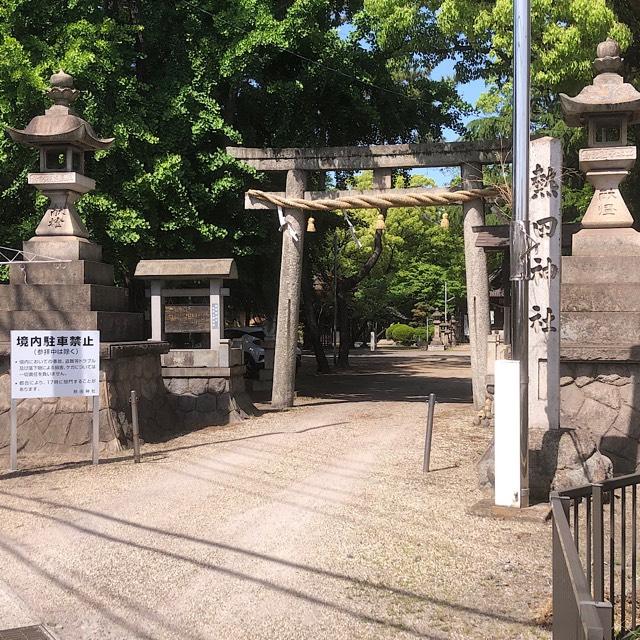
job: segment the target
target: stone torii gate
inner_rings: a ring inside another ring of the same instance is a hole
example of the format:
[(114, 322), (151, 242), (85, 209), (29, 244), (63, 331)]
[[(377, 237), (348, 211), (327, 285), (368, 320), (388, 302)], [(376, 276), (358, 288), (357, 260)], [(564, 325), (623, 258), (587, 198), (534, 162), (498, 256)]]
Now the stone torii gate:
[[(510, 149), (501, 141), (433, 143), (347, 147), (266, 149), (227, 147), (228, 154), (260, 171), (286, 172), (286, 189), (284, 193), (261, 194), (274, 197), (270, 203), (254, 191), (247, 194), (245, 209), (277, 209), (277, 198), (302, 199), (309, 202), (362, 195), (371, 198), (412, 194), (417, 192), (435, 197), (433, 201), (424, 201), (422, 207), (440, 203), (462, 204), (464, 217), (464, 235), (467, 293), (474, 403), (478, 408), (484, 403), (486, 366), (487, 338), (490, 328), (488, 278), (485, 252), (476, 246), (474, 227), (484, 225), (483, 194), (479, 191), (474, 199), (456, 199), (454, 191), (445, 189), (391, 190), (391, 170), (460, 166), (463, 190), (482, 189), (482, 165), (504, 163)], [(284, 208), (285, 230), (283, 234), (272, 399), (272, 406), (279, 409), (293, 406), (295, 386), (295, 363), (306, 214), (301, 208)], [(308, 173), (316, 171), (356, 171), (373, 170), (375, 188), (368, 191), (306, 192)], [(384, 208), (377, 204), (362, 202), (352, 207)], [(319, 206), (320, 211), (339, 207)]]

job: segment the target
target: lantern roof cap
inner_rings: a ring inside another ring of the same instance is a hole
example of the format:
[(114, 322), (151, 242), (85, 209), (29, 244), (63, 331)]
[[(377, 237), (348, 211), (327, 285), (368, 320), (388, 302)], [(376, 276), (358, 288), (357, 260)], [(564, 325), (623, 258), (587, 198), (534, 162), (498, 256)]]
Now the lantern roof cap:
[(570, 126), (580, 126), (586, 123), (587, 118), (598, 115), (626, 115), (632, 125), (640, 120), (640, 94), (633, 85), (625, 82), (621, 74), (623, 66), (623, 60), (620, 55), (620, 48), (616, 40), (608, 39), (597, 46), (597, 57), (594, 62), (594, 66), (598, 73), (595, 77), (592, 84), (585, 87), (575, 98), (562, 93), (560, 95), (565, 122)]
[(6, 128), (12, 139), (18, 143), (37, 148), (48, 145), (57, 144), (70, 144), (86, 151), (91, 151), (110, 148), (115, 138), (101, 139), (96, 135), (91, 125), (73, 111), (71, 105), (77, 99), (79, 92), (74, 86), (74, 80), (72, 76), (61, 70), (50, 77), (50, 87), (46, 93), (54, 104), (46, 110), (44, 115), (35, 116), (29, 123), (26, 128), (22, 130), (11, 127)]

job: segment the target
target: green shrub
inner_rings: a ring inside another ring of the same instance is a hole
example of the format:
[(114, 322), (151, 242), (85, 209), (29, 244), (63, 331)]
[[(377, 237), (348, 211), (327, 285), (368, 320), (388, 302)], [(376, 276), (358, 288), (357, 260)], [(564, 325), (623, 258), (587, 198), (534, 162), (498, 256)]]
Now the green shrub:
[(399, 326), (398, 323), (392, 323), (386, 330), (385, 335), (386, 339), (393, 340), (393, 332), (395, 328), (395, 327)]
[(400, 323), (396, 323), (390, 326), (387, 332), (388, 337), (395, 342), (407, 345), (411, 344), (413, 342), (415, 329), (408, 325)]
[(428, 333), (431, 333), (431, 331), (428, 331), (426, 326), (419, 326), (414, 329), (414, 340), (419, 344), (424, 344), (428, 342)]

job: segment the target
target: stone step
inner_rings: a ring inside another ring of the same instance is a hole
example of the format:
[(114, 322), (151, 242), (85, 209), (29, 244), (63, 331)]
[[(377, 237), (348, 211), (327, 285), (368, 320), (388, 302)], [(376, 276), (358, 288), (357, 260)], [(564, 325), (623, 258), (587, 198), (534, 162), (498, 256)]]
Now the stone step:
[(35, 263), (10, 266), (10, 283), (18, 285), (31, 284), (36, 285), (59, 284), (92, 284), (110, 286), (114, 285), (114, 271), (113, 266), (105, 263), (80, 260), (75, 260), (69, 262)]
[(0, 311), (0, 342), (9, 342), (11, 330), (101, 330), (101, 342), (138, 341), (144, 339), (143, 314), (124, 312), (93, 311)]
[(614, 313), (606, 312), (561, 312), (561, 336), (562, 346), (586, 344), (600, 344), (613, 346), (640, 345), (640, 312), (627, 311)]
[(562, 268), (561, 273), (562, 283), (573, 284), (584, 283), (614, 283), (618, 284), (627, 283), (640, 283), (640, 256), (611, 255), (606, 258), (591, 256), (566, 256), (562, 258)]
[(34, 311), (47, 310), (70, 311), (78, 310), (95, 311), (129, 311), (129, 301), (128, 290), (120, 287), (88, 284), (76, 285), (60, 285), (8, 285), (0, 286), (0, 310), (15, 311)]
[(569, 283), (563, 283), (561, 289), (561, 303), (563, 312), (576, 312), (603, 311), (612, 312), (640, 312), (640, 282), (638, 283), (622, 283), (618, 284), (600, 283), (583, 283), (579, 284)]

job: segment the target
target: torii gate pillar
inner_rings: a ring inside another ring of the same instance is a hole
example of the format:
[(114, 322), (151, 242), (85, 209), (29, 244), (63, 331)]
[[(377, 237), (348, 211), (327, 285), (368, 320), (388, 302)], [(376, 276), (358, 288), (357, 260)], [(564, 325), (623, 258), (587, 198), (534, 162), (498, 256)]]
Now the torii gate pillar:
[[(466, 275), (468, 316), (474, 405), (477, 410), (484, 404), (486, 392), (487, 354), (487, 338), (490, 332), (489, 290), (486, 254), (482, 248), (475, 246), (476, 234), (472, 227), (484, 225), (483, 201), (479, 199), (463, 204), (465, 261)], [(482, 188), (482, 165), (478, 163), (470, 163), (461, 165), (461, 176), (464, 189)]]
[[(288, 227), (297, 233), (299, 239), (295, 241), (287, 228), (283, 229), (279, 293), (278, 302), (274, 372), (271, 404), (273, 408), (281, 409), (293, 406), (295, 391), (296, 355), (303, 256), (304, 235), (306, 228), (304, 211), (294, 209), (285, 209), (284, 212)], [(304, 198), (307, 178), (307, 173), (303, 170), (296, 169), (287, 171), (286, 197)]]

